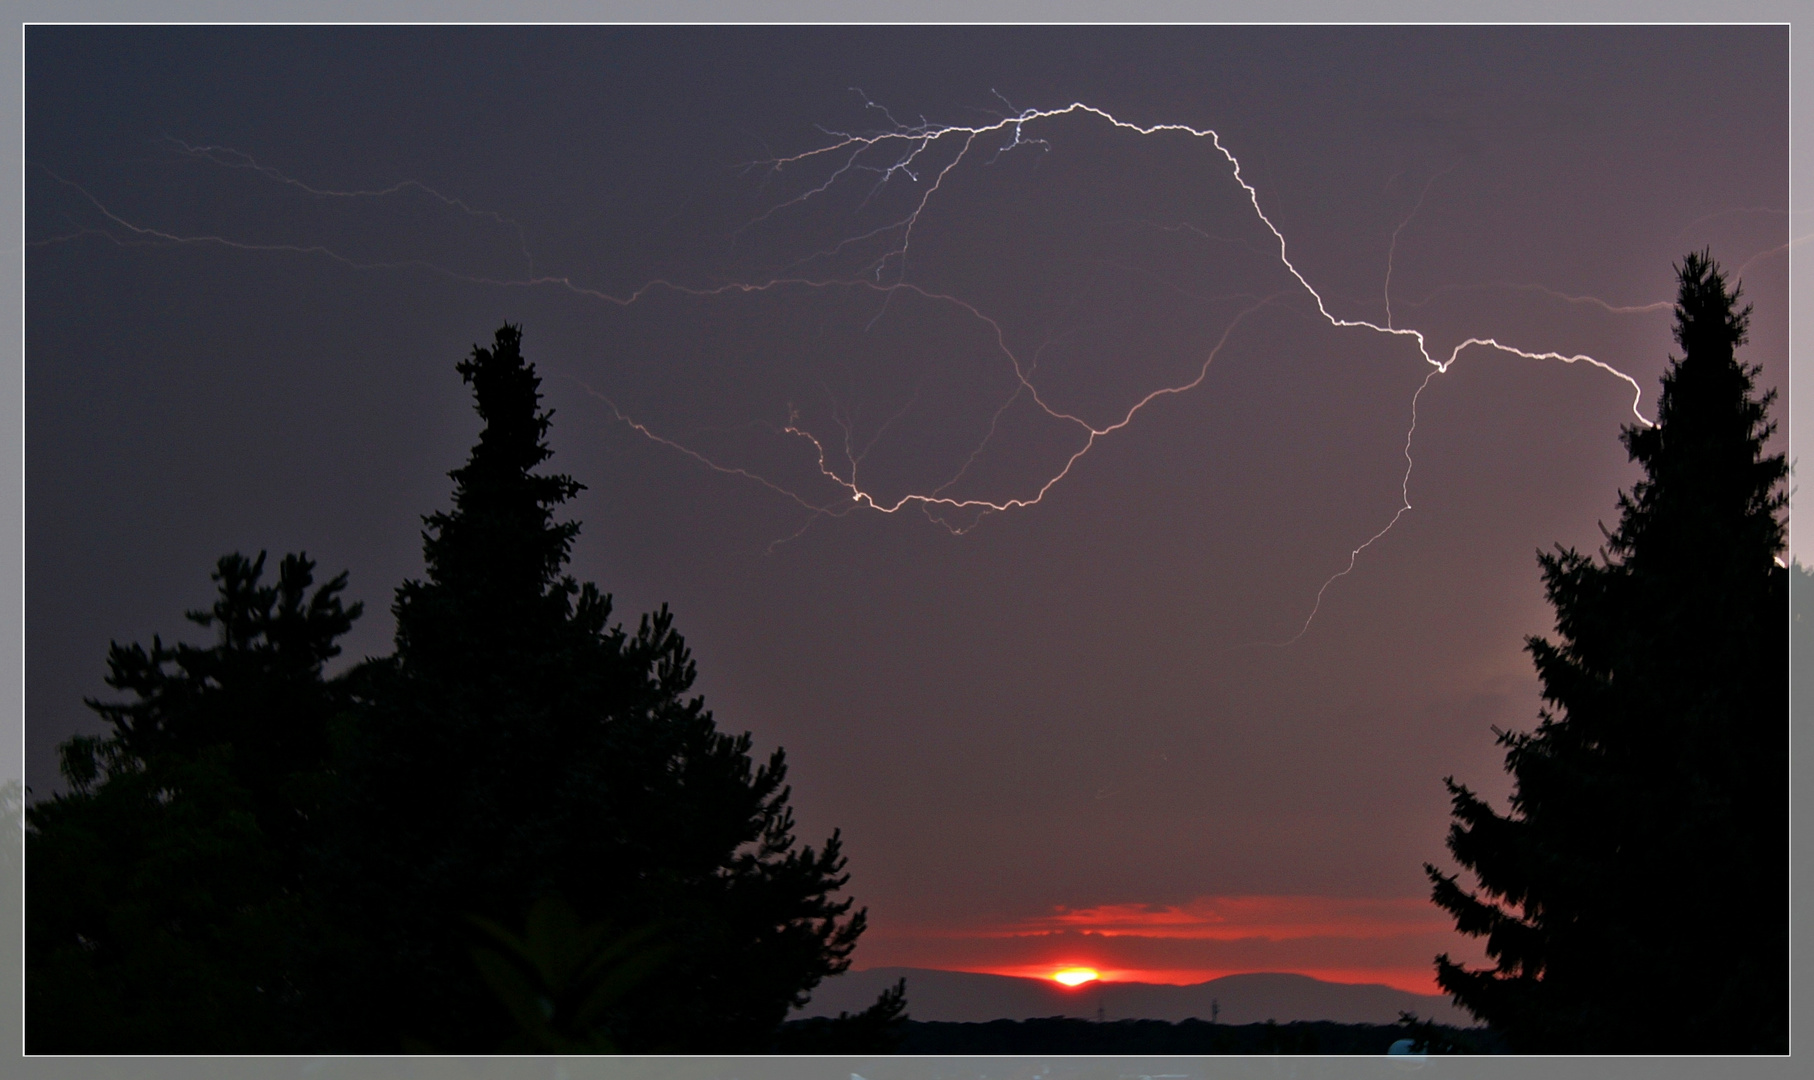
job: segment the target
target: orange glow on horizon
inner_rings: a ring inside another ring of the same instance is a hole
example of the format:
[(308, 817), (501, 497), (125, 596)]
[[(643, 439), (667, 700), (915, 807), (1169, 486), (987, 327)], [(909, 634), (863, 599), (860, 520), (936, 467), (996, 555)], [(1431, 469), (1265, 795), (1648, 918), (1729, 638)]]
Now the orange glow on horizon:
[(1051, 976), (1054, 980), (1064, 985), (1074, 987), (1084, 983), (1099, 980), (1099, 975), (1096, 970), (1085, 967), (1073, 967), (1060, 970)]
[(1101, 984), (1129, 983), (1194, 985), (1233, 975), (1272, 973), (1301, 975), (1331, 983), (1382, 985), (1423, 995), (1441, 996), (1430, 957), (1446, 951), (1467, 965), (1487, 962), (1481, 942), (1458, 939), (1452, 920), (1426, 898), (1244, 894), (1200, 896), (1178, 902), (1116, 902), (1052, 907), (1034, 913), (933, 924), (872, 924), (865, 966), (921, 968), (1018, 977), (1057, 987), (1054, 973), (1070, 968), (1089, 968)]
[(1179, 986), (1194, 985), (1231, 975), (1270, 973), (1303, 975), (1329, 983), (1382, 985), (1418, 994), (1441, 996), (1442, 992), (1435, 982), (1433, 971), (1424, 969), (1402, 969), (1308, 968), (1286, 965), (1261, 969), (1124, 969), (1062, 968), (1054, 975), (1051, 965), (982, 966), (944, 967), (940, 969), (1042, 980), (1064, 981), (1058, 976), (1081, 970), (1094, 972), (1094, 978), (1084, 981), (1141, 983)]

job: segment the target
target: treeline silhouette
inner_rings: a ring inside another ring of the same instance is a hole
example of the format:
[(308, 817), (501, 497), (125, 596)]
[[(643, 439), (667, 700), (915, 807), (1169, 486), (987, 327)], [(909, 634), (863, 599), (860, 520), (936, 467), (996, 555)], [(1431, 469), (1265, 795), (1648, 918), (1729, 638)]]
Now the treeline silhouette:
[(1532, 733), (1500, 733), (1514, 792), (1504, 814), (1451, 778), (1450, 850), (1475, 887), (1426, 863), (1435, 900), (1493, 961), (1477, 971), (1437, 957), (1438, 983), (1490, 1030), (1454, 1031), (1407, 1017), (1400, 1025), (1244, 1025), (1048, 1019), (965, 1025), (910, 1022), (901, 985), (859, 1014), (786, 1022), (820, 980), (846, 969), (865, 920), (849, 899), (837, 832), (817, 848), (795, 841), (783, 753), (753, 762), (750, 736), (722, 733), (692, 689), (695, 667), (665, 607), (629, 630), (611, 623), (611, 598), (563, 573), (578, 526), (554, 515), (581, 485), (537, 469), (549, 456), (538, 380), (511, 326), (459, 365), (485, 424), (445, 511), (424, 519), (425, 576), (395, 591), (396, 648), (332, 678), (324, 673), (361, 607), (342, 603), (345, 573), (318, 585), (306, 555), (283, 556), (268, 583), (265, 556), (220, 558), (213, 606), (188, 618), (215, 634), (214, 645), (112, 645), (107, 683), (126, 697), (90, 703), (110, 729), (60, 748), (67, 792), (27, 808), (27, 1049), (34, 1053), (496, 1052), (1377, 1053), (1401, 1038), (1431, 1052), (1618, 1053), (1786, 1053), (1788, 1045), (1788, 596), (1783, 455), (1765, 454), (1775, 393), (1755, 394), (1757, 368), (1737, 361), (1751, 314), (1706, 251), (1677, 266), (1676, 342), (1653, 427), (1626, 427), (1623, 442), (1642, 470), (1597, 558), (1562, 548), (1539, 557), (1558, 637), (1528, 639), (1546, 704)]
[[(578, 526), (555, 515), (582, 487), (568, 476), (536, 471), (550, 455), (536, 372), (521, 356), (519, 329), (508, 325), (459, 365), (484, 426), (466, 464), (453, 472), (452, 509), (425, 518), (425, 575), (395, 590), (395, 650), (330, 678), (324, 671), (362, 607), (342, 602), (346, 573), (319, 584), (305, 554), (283, 556), (270, 581), (265, 554), (220, 558), (213, 606), (187, 617), (214, 635), (213, 645), (111, 645), (107, 681), (121, 699), (89, 702), (109, 729), (61, 746), (67, 792), (28, 807), (27, 1048), (31, 1053), (764, 1052), (819, 980), (846, 969), (865, 920), (840, 893), (848, 879), (836, 831), (818, 848), (796, 842), (782, 750), (754, 763), (751, 736), (723, 733), (692, 689), (696, 667), (665, 606), (628, 630), (612, 623), (611, 597), (564, 574)], [(821, 1042), (869, 1052), (893, 1047), (905, 1004), (898, 988), (866, 1012), (824, 1024)]]
[(1482, 938), (1493, 966), (1473, 971), (1438, 956), (1438, 983), (1524, 1053), (1786, 1053), (1788, 1049), (1789, 570), (1785, 565), (1785, 457), (1765, 452), (1775, 392), (1754, 393), (1760, 368), (1737, 360), (1752, 311), (1704, 250), (1679, 264), (1674, 338), (1683, 351), (1665, 371), (1655, 427), (1626, 426), (1622, 440), (1645, 475), (1619, 499), (1620, 520), (1596, 558), (1564, 547), (1539, 556), (1548, 598), (1556, 613), (1557, 640), (1528, 639), (1546, 706), (1534, 731), (1499, 733), (1515, 788), (1505, 815), (1450, 778), (1454, 820), (1447, 847), (1479, 885), (1473, 892), (1427, 863), (1435, 902), (1454, 916), (1460, 932)]
[[(901, 1021), (900, 1052), (906, 1054), (947, 1055), (1048, 1054), (1093, 1055), (1262, 1055), (1285, 1054), (1342, 1055), (1383, 1055), (1402, 1042), (1401, 1052), (1416, 1054), (1503, 1054), (1504, 1043), (1487, 1029), (1464, 1029), (1405, 1020), (1397, 1024), (1347, 1024), (1325, 1021), (1228, 1025), (1193, 1019), (1176, 1022), (1136, 1019), (1099, 1022), (1076, 1018), (1053, 1017), (982, 1022)], [(812, 1020), (789, 1021), (778, 1044), (784, 1052), (796, 1033), (812, 1046), (820, 1036)]]

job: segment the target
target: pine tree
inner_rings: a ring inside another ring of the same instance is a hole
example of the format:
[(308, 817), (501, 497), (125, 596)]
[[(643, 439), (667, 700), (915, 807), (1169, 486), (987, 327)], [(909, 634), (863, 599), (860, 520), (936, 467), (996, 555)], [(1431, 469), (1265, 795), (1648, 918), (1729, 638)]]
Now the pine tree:
[(519, 330), (508, 325), (457, 367), (474, 392), (483, 430), (466, 465), (454, 471), (453, 507), (424, 519), (425, 577), (397, 589), (395, 656), (369, 663), (357, 674), (363, 714), (350, 768), (346, 920), (370, 942), (364, 956), (350, 959), (347, 983), (365, 995), (348, 1036), (354, 1050), (394, 1051), (404, 1043), (460, 1052), (491, 1052), (521, 1035), (474, 962), (475, 924), (512, 928), (556, 900), (578, 925), (660, 944), (661, 962), (638, 974), (638, 987), (597, 1016), (597, 1030), (562, 1036), (630, 1051), (760, 1052), (784, 1018), (823, 977), (844, 970), (865, 919), (836, 894), (847, 881), (837, 833), (818, 850), (795, 843), (783, 752), (754, 765), (751, 736), (723, 734), (692, 689), (696, 667), (666, 608), (643, 618), (634, 634), (611, 624), (611, 598), (563, 574), (579, 525), (554, 516), (582, 487), (570, 477), (533, 471), (552, 455), (545, 442), (553, 413), (540, 411), (539, 377), (521, 355)]
[(217, 632), (214, 645), (110, 645), (107, 684), (132, 696), (124, 702), (87, 702), (112, 728), (107, 735), (77, 737), (61, 746), (62, 772), (71, 790), (29, 807), (28, 1036), (31, 1052), (102, 1053), (298, 1052), (316, 1039), (308, 991), (324, 939), (307, 894), (330, 775), (330, 726), (347, 704), (343, 684), (322, 674), (361, 608), (341, 604), (344, 574), (313, 590), (313, 563), (300, 554), (283, 558), (275, 585), (262, 584), (265, 555), (253, 560), (230, 554), (216, 564), (217, 597), (210, 610), (188, 613), (190, 621)]
[(1736, 360), (1752, 312), (1705, 252), (1688, 255), (1679, 267), (1675, 335), (1683, 355), (1669, 363), (1654, 427), (1627, 426), (1622, 439), (1645, 476), (1619, 499), (1620, 519), (1597, 559), (1563, 548), (1538, 556), (1559, 640), (1528, 639), (1546, 705), (1534, 732), (1501, 734), (1515, 788), (1504, 816), (1450, 777), (1454, 816), (1447, 847), (1479, 883), (1473, 893), (1426, 863), (1435, 902), (1455, 916), (1460, 932), (1485, 939), (1494, 967), (1471, 971), (1438, 956), (1438, 983), (1522, 1052), (1787, 1052), (1788, 950), (1787, 571), (1783, 566), (1786, 461), (1764, 451), (1775, 393), (1754, 394), (1759, 369)]

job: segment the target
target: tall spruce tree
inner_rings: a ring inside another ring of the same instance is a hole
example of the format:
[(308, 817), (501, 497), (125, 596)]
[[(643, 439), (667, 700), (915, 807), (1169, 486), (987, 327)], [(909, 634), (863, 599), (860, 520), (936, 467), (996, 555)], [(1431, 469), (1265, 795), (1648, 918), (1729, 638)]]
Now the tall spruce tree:
[(1557, 640), (1528, 639), (1546, 705), (1534, 732), (1500, 735), (1515, 788), (1504, 816), (1450, 777), (1454, 816), (1447, 847), (1479, 883), (1472, 893), (1427, 863), (1435, 902), (1454, 915), (1460, 932), (1484, 938), (1493, 967), (1472, 971), (1438, 956), (1438, 983), (1523, 1052), (1787, 1052), (1788, 1011), (1787, 571), (1783, 566), (1786, 461), (1764, 451), (1774, 393), (1754, 394), (1759, 368), (1737, 361), (1751, 312), (1706, 252), (1688, 255), (1679, 267), (1675, 335), (1683, 355), (1668, 365), (1655, 427), (1628, 426), (1622, 439), (1645, 476), (1619, 499), (1621, 517), (1597, 559), (1563, 548), (1539, 557), (1548, 597), (1556, 612)]
[(643, 617), (634, 634), (611, 624), (611, 598), (563, 573), (579, 525), (554, 518), (558, 507), (582, 489), (570, 476), (534, 472), (550, 456), (536, 370), (521, 357), (519, 329), (507, 325), (459, 366), (485, 425), (466, 465), (454, 471), (453, 509), (425, 518), (425, 577), (397, 589), (395, 654), (360, 669), (361, 733), (350, 751), (346, 916), (370, 945), (347, 965), (349, 1048), (386, 1052), (411, 1044), (461, 1052), (492, 1052), (522, 1036), (495, 992), (506, 971), (491, 961), (492, 986), (474, 961), (476, 948), (495, 948), (497, 928), (521, 926), (532, 911), (563, 910), (593, 944), (610, 934), (655, 948), (657, 962), (637, 964), (634, 994), (618, 988), (586, 1010), (592, 1028), (562, 1038), (629, 1051), (760, 1052), (786, 1016), (823, 977), (845, 969), (865, 916), (834, 896), (847, 881), (837, 833), (819, 849), (795, 844), (783, 752), (754, 765), (751, 736), (723, 734), (692, 688), (696, 668), (666, 609)]

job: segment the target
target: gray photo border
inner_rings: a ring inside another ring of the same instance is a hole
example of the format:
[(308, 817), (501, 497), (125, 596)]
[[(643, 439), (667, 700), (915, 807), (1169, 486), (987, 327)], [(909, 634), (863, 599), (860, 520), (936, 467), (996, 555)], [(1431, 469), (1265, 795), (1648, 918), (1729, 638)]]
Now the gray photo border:
[[(516, 0), (510, 4), (480, 0), (281, 0), (252, 15), (250, 5), (216, 0), (23, 0), (15, 5), (17, 34), (0, 70), (6, 100), (0, 142), (0, 203), (17, 208), (0, 233), (10, 258), (0, 268), (0, 291), (18, 299), (0, 308), (0, 563), (17, 566), (17, 574), (0, 574), (0, 658), (0, 718), (0, 746), (19, 748), (0, 781), (22, 780), (25, 694), (24, 560), (25, 486), (23, 199), (25, 26), (35, 23), (388, 23), (440, 22), (765, 23), (1640, 23), (1749, 22), (1789, 24), (1791, 60), (1791, 212), (1814, 206), (1814, 79), (1794, 79), (1798, 21), (1814, 27), (1814, 9), (1797, 0), (1729, 0), (1719, 5), (1668, 0), (1481, 0), (1463, 6), (1451, 0), (1198, 0), (1128, 0), (1109, 8), (1076, 0), (1039, 4), (1018, 0), (894, 0), (858, 6), (821, 0), (724, 0), (716, 4), (648, 1)], [(711, 1057), (517, 1058), (404, 1057), (134, 1058), (23, 1057), (0, 1073), (31, 1078), (254, 1078), (322, 1080), (404, 1077), (432, 1080), (572, 1080), (597, 1077), (630, 1080), (1119, 1080), (1220, 1077), (1509, 1077), (1789, 1077), (1793, 1058), (1589, 1058), (1045, 1057)], [(13, 937), (17, 974), (0, 970), (0, 1060), (23, 1051), (23, 895), (0, 895), (0, 937)], [(1814, 316), (1814, 280), (1805, 272), (1809, 251), (1790, 248), (1790, 390), (1814, 376), (1814, 360), (1803, 355)], [(1792, 990), (1807, 985), (1811, 951), (1806, 933), (1792, 937)], [(1807, 715), (1814, 671), (1791, 671), (1792, 718)], [(1794, 916), (1808, 906), (1810, 866), (1804, 858), (1793, 867)], [(1814, 1031), (1792, 995), (1792, 1046), (1805, 1050)], [(1792, 834), (1807, 835), (1811, 802), (1792, 802)], [(1792, 766), (1792, 795), (1806, 791), (1808, 765)], [(1799, 461), (1800, 441), (1814, 436), (1789, 430), (1791, 455)], [(16, 818), (0, 841), (23, 846)], [(1791, 599), (1792, 616), (1812, 601), (1798, 594)]]

